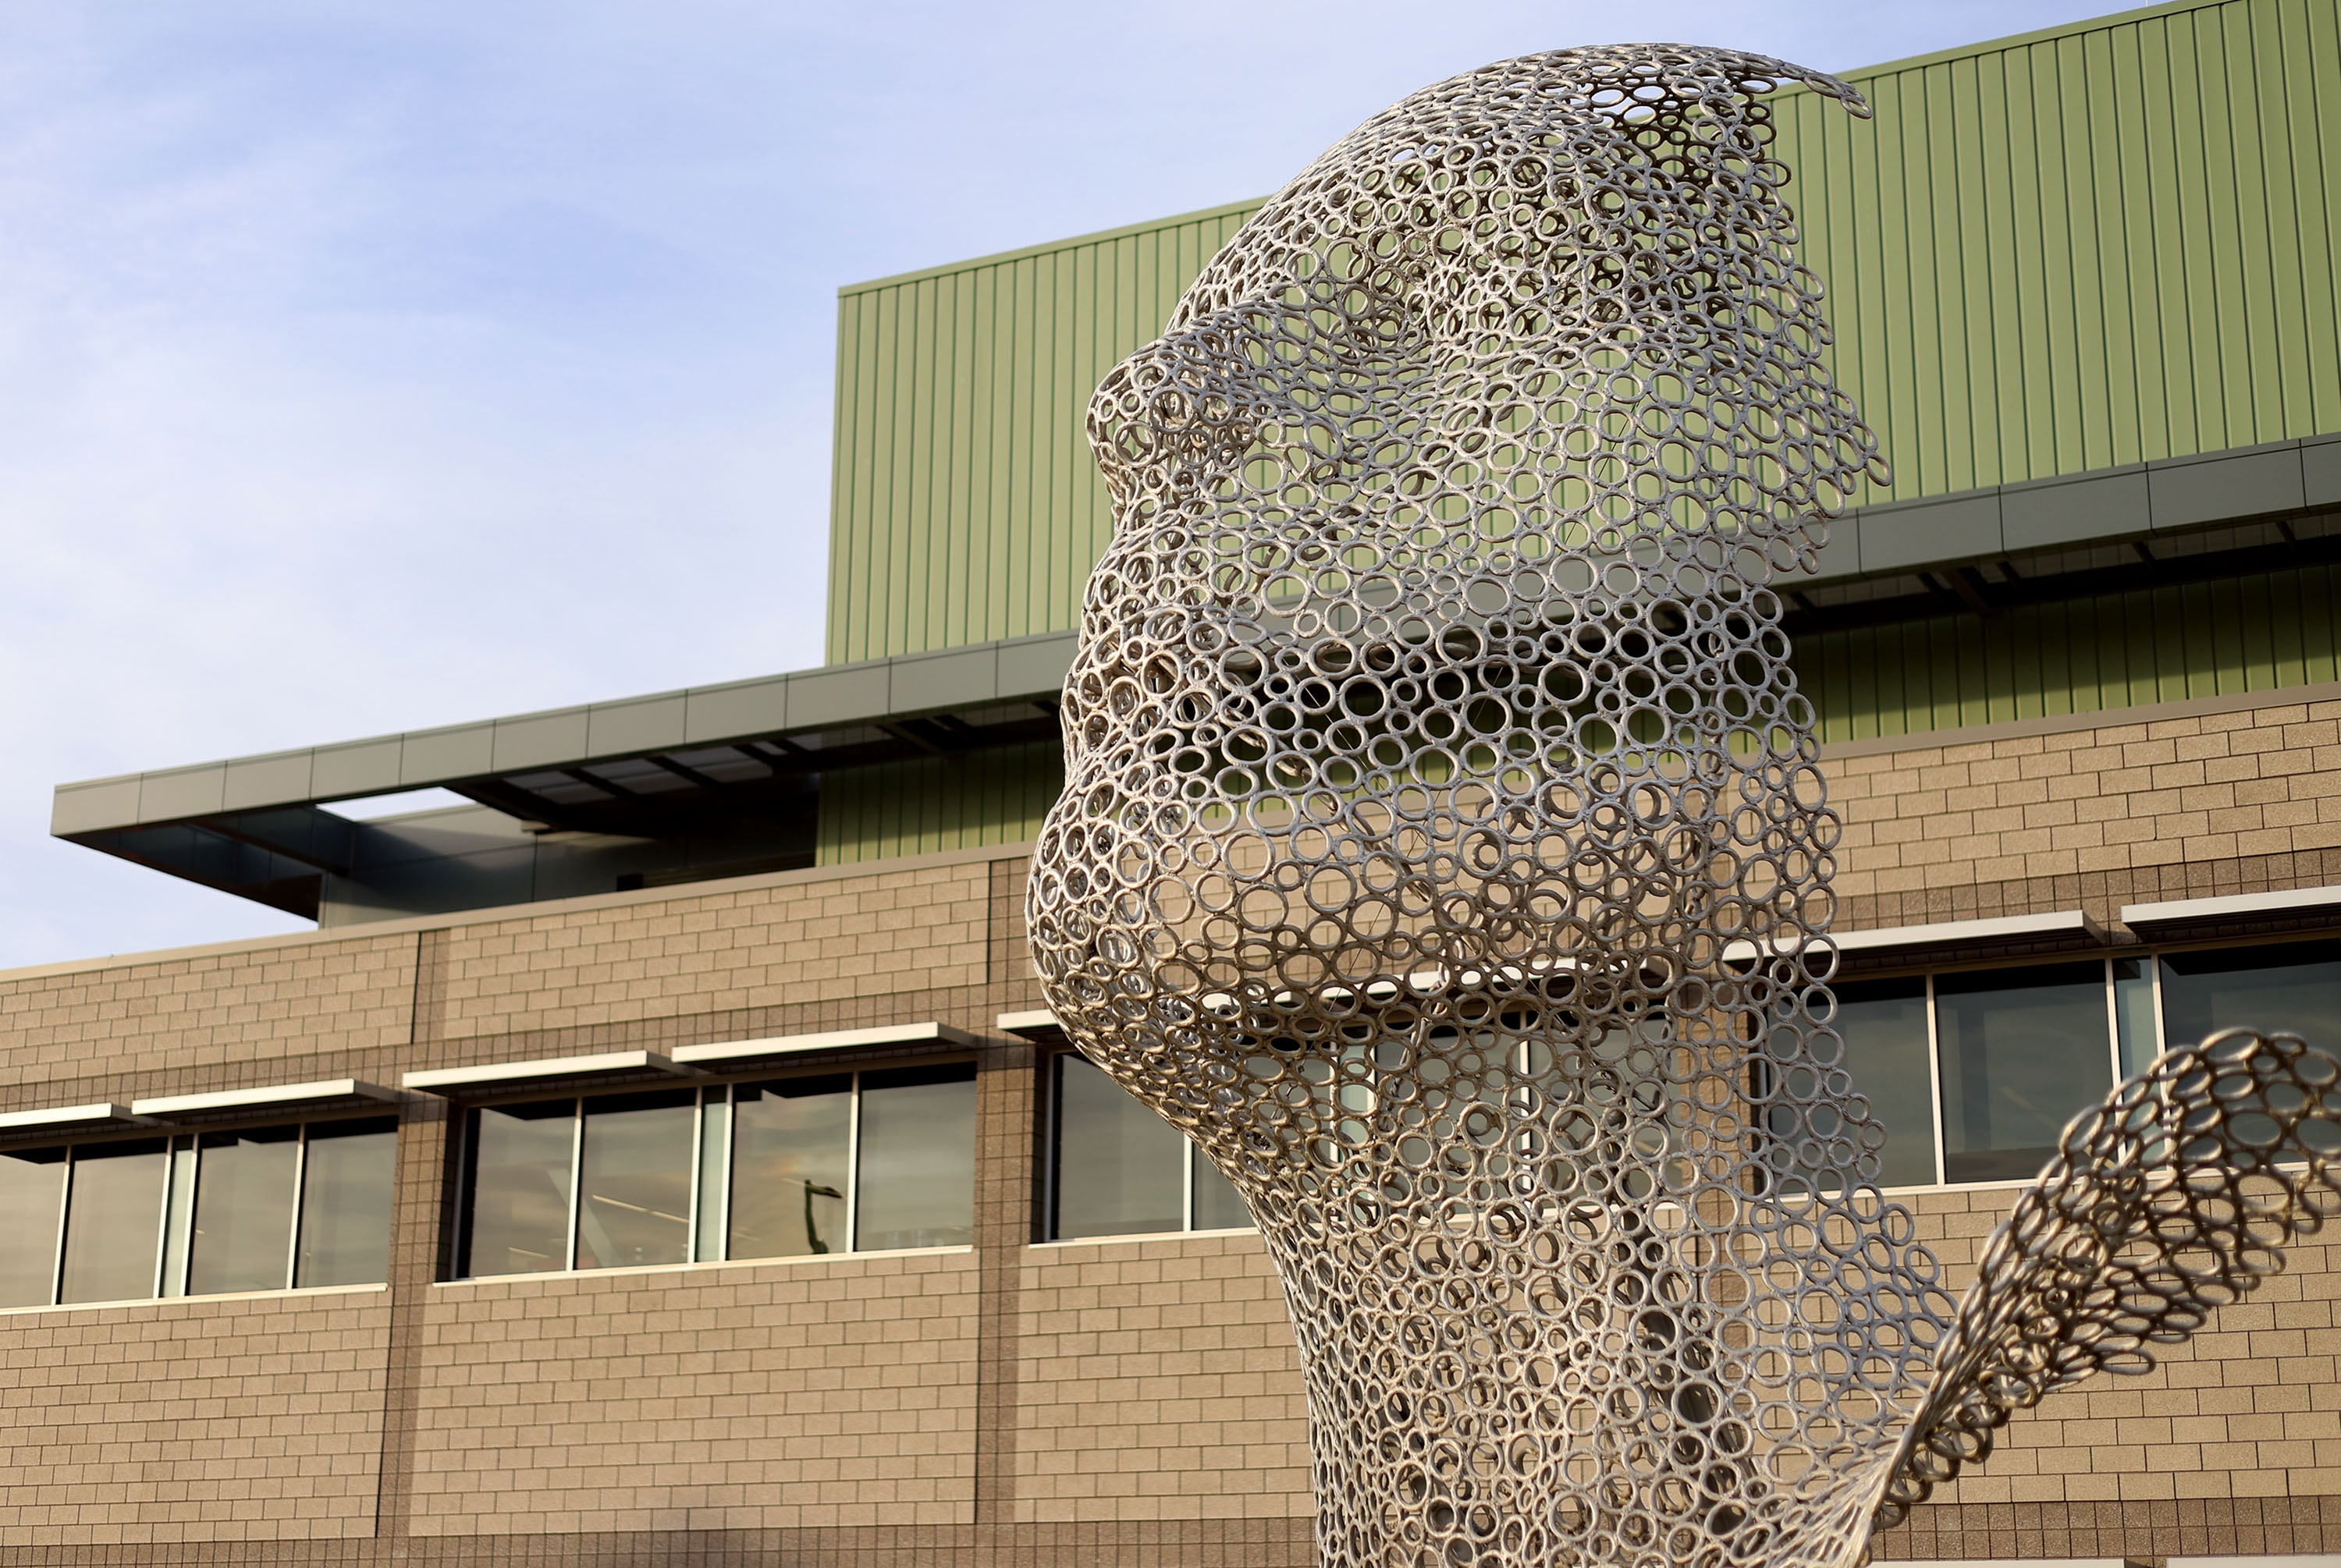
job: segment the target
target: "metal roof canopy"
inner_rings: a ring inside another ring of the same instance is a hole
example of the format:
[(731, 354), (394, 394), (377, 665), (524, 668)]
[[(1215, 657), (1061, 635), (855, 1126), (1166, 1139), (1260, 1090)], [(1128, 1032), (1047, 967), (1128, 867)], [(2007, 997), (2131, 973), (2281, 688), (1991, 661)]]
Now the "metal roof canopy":
[(538, 829), (663, 839), (723, 818), (749, 818), (803, 794), (822, 773), (1056, 739), (1056, 707), (1074, 642), (1067, 632), (802, 672), (57, 787), (53, 808), (52, 835), (295, 913), (314, 917), (321, 876), (348, 877), (374, 825), (332, 812), (332, 802), (441, 787)]
[[(768, 816), (828, 772), (1058, 739), (1057, 705), (1075, 637), (1062, 631), (295, 750), (59, 786), (55, 793), (53, 835), (313, 918), (323, 876), (348, 877), (374, 826), (332, 812), (331, 803), (431, 787), (443, 788), (540, 830), (667, 839), (717, 821)], [(1982, 610), (2341, 558), (2341, 433), (1853, 511), (1839, 519), (1818, 573), (1781, 586), (1791, 635), (1963, 609)]]

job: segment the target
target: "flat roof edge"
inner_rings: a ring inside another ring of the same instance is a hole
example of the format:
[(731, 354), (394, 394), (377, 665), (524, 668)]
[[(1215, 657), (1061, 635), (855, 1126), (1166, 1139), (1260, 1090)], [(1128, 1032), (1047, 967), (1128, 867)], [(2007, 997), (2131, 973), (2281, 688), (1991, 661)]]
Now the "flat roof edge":
[(621, 698), (127, 774), (69, 781), (55, 786), (50, 831), (55, 837), (77, 838), (238, 813), (299, 808), (440, 786), (503, 773), (569, 767), (651, 752), (682, 750), (765, 736), (847, 729), (1056, 696), (1071, 662), (1076, 633), (1065, 630)]
[(1061, 252), (1226, 216), (1261, 206), (1272, 197), (1273, 193), (1210, 207), (1125, 224), (842, 285), (837, 291), (841, 299), (888, 288), (1004, 264)]
[[(559, 767), (754, 737), (866, 725), (1054, 694), (1070, 665), (1077, 633), (1061, 630), (318, 745), (57, 784), (53, 796), (52, 835), (75, 838), (244, 811), (298, 807), (438, 786), (517, 769)], [(2059, 550), (2341, 507), (2341, 431), (1849, 509), (1837, 521), (1818, 570), (1786, 585), (1807, 589), (2043, 550)]]
[(2163, 4), (2144, 6), (1871, 65), (1830, 73), (1842, 80), (1854, 83), (2060, 40), (2167, 16), (2219, 8), (2236, 0), (2167, 0)]

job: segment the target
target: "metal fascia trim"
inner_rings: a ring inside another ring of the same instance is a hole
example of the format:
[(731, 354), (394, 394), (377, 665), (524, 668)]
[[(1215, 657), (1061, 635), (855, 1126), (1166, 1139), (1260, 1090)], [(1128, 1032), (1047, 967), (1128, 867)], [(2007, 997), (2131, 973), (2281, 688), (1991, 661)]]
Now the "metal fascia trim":
[(2268, 915), (2305, 912), (2328, 908), (2341, 908), (2341, 886), (2326, 886), (2266, 892), (2123, 905), (2118, 915), (2122, 922), (2135, 929)]
[(678, 1064), (723, 1063), (878, 1046), (939, 1043), (961, 1046), (973, 1044), (973, 1037), (963, 1030), (934, 1020), (855, 1029), (815, 1032), (734, 1042), (716, 1042), (679, 1047), (672, 1056)]
[(438, 1093), (466, 1089), (492, 1089), (501, 1086), (551, 1079), (613, 1076), (645, 1072), (686, 1076), (688, 1071), (667, 1056), (644, 1049), (563, 1057), (536, 1059), (410, 1072), (402, 1075), (401, 1085), (403, 1088)]
[(354, 1100), (394, 1101), (396, 1092), (354, 1078), (345, 1078), (207, 1093), (134, 1099), (129, 1108), (135, 1116), (165, 1118), (284, 1106), (311, 1106), (329, 1102)]

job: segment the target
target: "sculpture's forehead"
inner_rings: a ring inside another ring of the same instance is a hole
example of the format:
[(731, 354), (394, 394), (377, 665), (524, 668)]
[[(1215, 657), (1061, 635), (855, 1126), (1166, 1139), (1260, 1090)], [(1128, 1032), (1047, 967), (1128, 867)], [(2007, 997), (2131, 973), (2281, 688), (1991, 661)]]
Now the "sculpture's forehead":
[[(1617, 203), (1599, 189), (1639, 166), (1682, 162), (1687, 148), (1730, 164), (1749, 185), (1775, 185), (1778, 171), (1754, 165), (1768, 97), (1791, 83), (1838, 101), (1863, 118), (1869, 111), (1858, 91), (1830, 76), (1769, 57), (1728, 50), (1657, 43), (1558, 50), (1502, 61), (1426, 87), (1357, 127), (1274, 196), (1190, 285), (1165, 327), (1169, 334), (1238, 303), (1275, 297), (1330, 245), (1392, 226), (1395, 201), (1414, 203), (1399, 223), (1431, 226), (1460, 220), (1465, 248), (1509, 242), (1486, 218), (1495, 206), (1563, 190), (1589, 207)], [(1656, 192), (1650, 183), (1628, 177), (1622, 193), (1629, 201), (1649, 202)], [(1730, 200), (1729, 183), (1706, 187), (1700, 199)], [(1696, 181), (1676, 184), (1678, 195), (1703, 187)]]
[[(1620, 561), (1681, 580), (1683, 594), (1810, 566), (1820, 538), (1811, 520), (1834, 514), (1872, 469), (1876, 442), (1831, 379), (1819, 283), (1798, 263), (1786, 167), (1768, 155), (1771, 94), (1792, 84), (1866, 114), (1857, 94), (1828, 77), (1758, 55), (1659, 45), (1560, 51), (1501, 63), (1429, 87), (1361, 125), (1269, 201), (1197, 277), (1158, 336), (1111, 372), (1090, 405), (1091, 443), (1117, 501), (1117, 531), (1173, 550), (1147, 581), (1193, 583), (1280, 603), (1321, 590), (1381, 610), (1370, 595), (1456, 597), (1459, 581), (1564, 556)], [(1338, 561), (1228, 561), (1279, 545), (1349, 551)], [(1404, 548), (1364, 562), (1366, 544)]]

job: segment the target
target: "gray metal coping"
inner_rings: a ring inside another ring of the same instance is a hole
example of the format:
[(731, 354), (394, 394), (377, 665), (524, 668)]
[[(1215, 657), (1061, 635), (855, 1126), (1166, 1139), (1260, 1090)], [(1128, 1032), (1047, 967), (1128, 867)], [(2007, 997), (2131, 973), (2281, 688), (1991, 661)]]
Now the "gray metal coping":
[(51, 833), (62, 837), (186, 820), (220, 813), (292, 808), (425, 788), (536, 768), (560, 768), (653, 751), (866, 724), (1059, 694), (1071, 662), (1075, 634), (1063, 631), (853, 663), (294, 750), (61, 785), (55, 792)]
[[(57, 786), (51, 833), (75, 836), (237, 812), (356, 799), (530, 769), (566, 767), (657, 750), (862, 724), (1056, 694), (1071, 664), (1075, 633), (1059, 631), (295, 750)], [(1855, 509), (1837, 521), (1818, 570), (1803, 586), (2341, 504), (2341, 432)]]
[(1835, 523), (1818, 571), (1805, 585), (1947, 565), (2034, 551), (2117, 541), (2171, 531), (2341, 504), (2341, 432), (1853, 509)]

